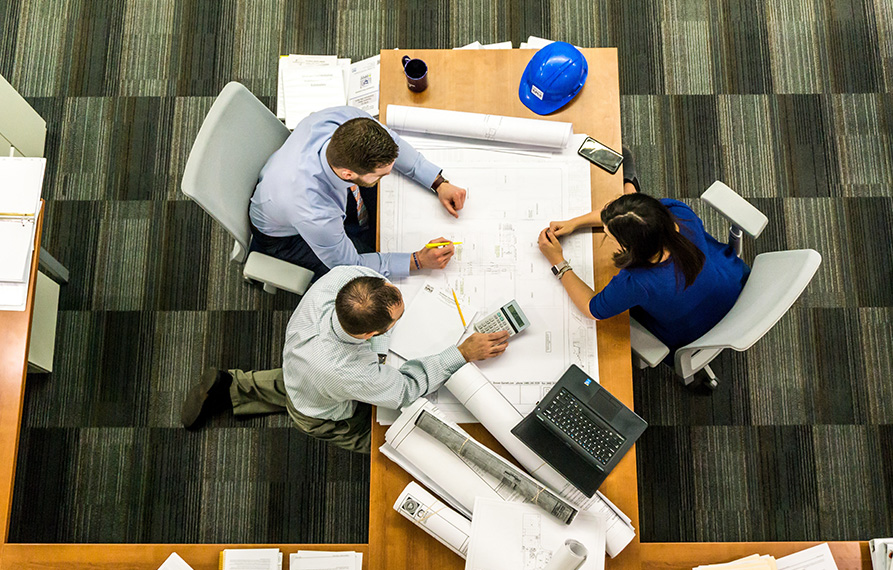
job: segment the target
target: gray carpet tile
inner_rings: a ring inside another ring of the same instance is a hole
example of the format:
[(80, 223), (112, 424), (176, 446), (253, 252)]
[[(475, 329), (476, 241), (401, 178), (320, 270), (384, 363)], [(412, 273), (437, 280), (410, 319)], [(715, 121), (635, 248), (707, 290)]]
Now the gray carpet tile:
[(727, 224), (696, 198), (713, 180), (724, 180), (767, 214), (770, 224), (758, 240), (745, 240), (745, 260), (765, 251), (810, 247), (822, 252), (823, 264), (803, 296), (771, 332), (745, 353), (723, 353), (715, 362), (721, 388), (711, 396), (683, 388), (667, 368), (634, 372), (635, 408), (652, 425), (638, 444), (642, 540), (841, 540), (893, 534), (893, 387), (892, 244), (893, 202), (893, 4), (886, 0), (722, 0), (604, 0), (324, 0), (227, 0), (215, 4), (187, 0), (10, 0), (0, 4), (0, 71), (48, 122), (44, 245), (73, 275), (61, 294), (55, 373), (28, 377), (11, 531), (12, 541), (109, 542), (365, 542), (368, 516), (368, 460), (309, 440), (280, 415), (238, 420), (223, 412), (194, 434), (178, 427), (181, 399), (205, 367), (271, 368), (280, 365), (285, 326), (299, 298), (290, 294), (268, 295), (244, 281), (229, 257), (233, 240), (178, 189), (191, 145), (216, 94), (229, 80), (241, 81), (269, 107), (275, 104), (277, 57), (284, 53), (333, 54), (358, 60), (390, 48), (448, 48), (472, 42), (523, 41), (530, 35), (564, 40), (583, 47), (618, 47), (623, 140), (634, 152), (643, 189), (654, 196), (682, 199), (697, 211), (713, 234), (723, 239)]

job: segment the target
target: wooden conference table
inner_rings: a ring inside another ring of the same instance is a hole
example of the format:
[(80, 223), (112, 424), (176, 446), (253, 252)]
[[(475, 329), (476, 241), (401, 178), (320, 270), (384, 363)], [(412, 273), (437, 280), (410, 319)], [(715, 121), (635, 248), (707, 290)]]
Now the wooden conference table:
[[(519, 79), (533, 52), (522, 50), (415, 50), (383, 51), (381, 61), (381, 119), (386, 122), (386, 105), (394, 104), (572, 122), (576, 133), (586, 133), (616, 150), (621, 147), (619, 84), (617, 50), (613, 48), (582, 49), (589, 65), (589, 76), (583, 89), (573, 101), (552, 115), (540, 117), (523, 106), (518, 97)], [(374, 570), (397, 570), (422, 568), (463, 569), (464, 561), (396, 512), (392, 506), (400, 492), (413, 479), (376, 450), (384, 441), (384, 427), (374, 424), (370, 492), (370, 521), (369, 530), (370, 568)], [(692, 568), (700, 564), (728, 561), (754, 553), (782, 556), (818, 543), (640, 543), (638, 534), (632, 543), (614, 559), (608, 559), (607, 568)], [(597, 323), (600, 383), (632, 409), (633, 403), (628, 313)], [(602, 486), (601, 491), (632, 519), (633, 526), (639, 531), (636, 458), (633, 450), (624, 458)], [(622, 192), (622, 174), (611, 175), (593, 165), (591, 169), (592, 207), (598, 209)], [(413, 93), (406, 88), (400, 61), (403, 55), (422, 58), (429, 66), (429, 88), (421, 93)], [(866, 542), (831, 543), (832, 551), (840, 568), (869, 568)], [(600, 247), (602, 234), (594, 234), (595, 289), (603, 287), (616, 272), (611, 259), (612, 247)], [(504, 454), (504, 449), (478, 424), (463, 426), (475, 437)], [(507, 353), (504, 358), (516, 358), (520, 356)]]
[[(330, 544), (320, 545), (278, 544), (241, 545), (225, 544), (10, 544), (8, 537), (19, 430), (23, 401), (35, 277), (38, 259), (35, 254), (32, 264), (32, 280), (26, 312), (0, 312), (0, 570), (31, 570), (61, 568), (72, 570), (155, 570), (172, 551), (178, 552), (195, 570), (216, 570), (220, 549), (231, 547), (280, 547), (286, 554), (304, 548), (324, 550), (354, 550), (364, 552), (364, 569), (464, 569), (464, 561), (393, 511), (392, 504), (410, 479), (407, 474), (373, 450), (371, 474), (369, 544)], [(536, 118), (517, 98), (518, 79), (533, 52), (514, 50), (484, 50), (474, 51), (428, 50), (402, 51), (382, 50), (381, 87), (382, 120), (388, 103)], [(617, 49), (584, 49), (590, 69), (586, 86), (572, 103), (545, 119), (573, 122), (576, 131), (590, 134), (613, 148), (620, 148), (619, 90)], [(702, 563), (726, 561), (756, 552), (782, 556), (816, 543), (640, 543), (638, 537), (615, 559), (608, 559), (608, 568), (691, 568)], [(614, 394), (632, 408), (633, 400), (629, 346), (628, 319), (626, 314), (598, 323), (598, 344), (600, 380)], [(601, 488), (631, 519), (639, 530), (635, 453), (628, 454)], [(406, 54), (423, 58), (430, 66), (429, 90), (414, 95), (405, 88), (400, 59)], [(831, 549), (840, 568), (870, 568), (866, 542), (832, 542)], [(593, 207), (599, 207), (621, 192), (621, 178), (592, 167)], [(614, 273), (608, 248), (595, 248), (596, 287), (602, 287)], [(499, 451), (501, 447), (476, 424), (467, 427), (478, 438)], [(375, 425), (373, 447), (382, 444), (384, 429)], [(37, 228), (35, 251), (39, 251), (42, 215)]]

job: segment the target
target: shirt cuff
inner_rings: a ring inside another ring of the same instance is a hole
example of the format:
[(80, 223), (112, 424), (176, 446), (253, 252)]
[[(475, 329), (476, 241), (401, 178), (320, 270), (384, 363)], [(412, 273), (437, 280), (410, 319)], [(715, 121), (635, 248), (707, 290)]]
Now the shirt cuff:
[(439, 355), (445, 370), (451, 375), (457, 371), (467, 363), (461, 353), (456, 346), (451, 346), (445, 350)]
[(390, 256), (390, 260), (389, 267), (390, 273), (387, 278), (400, 278), (407, 277), (410, 272), (410, 265), (412, 262), (411, 258), (412, 254), (410, 253), (391, 253)]

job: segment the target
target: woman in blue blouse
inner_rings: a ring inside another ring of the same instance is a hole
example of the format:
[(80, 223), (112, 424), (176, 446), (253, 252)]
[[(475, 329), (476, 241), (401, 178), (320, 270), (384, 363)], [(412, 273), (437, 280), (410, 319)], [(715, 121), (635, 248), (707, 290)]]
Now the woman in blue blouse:
[[(606, 319), (630, 309), (630, 314), (672, 350), (667, 363), (672, 366), (672, 353), (707, 332), (731, 309), (742, 289), (750, 270), (727, 245), (719, 242), (706, 232), (702, 222), (688, 206), (676, 200), (655, 198), (639, 193), (628, 182), (625, 188), (628, 193), (609, 203), (599, 212), (591, 212), (567, 221), (552, 222), (539, 236), (539, 246), (573, 302), (584, 314), (596, 319)], [(620, 245), (614, 256), (614, 263), (621, 271), (597, 294), (570, 269), (566, 269), (559, 238), (581, 228), (600, 227)]]

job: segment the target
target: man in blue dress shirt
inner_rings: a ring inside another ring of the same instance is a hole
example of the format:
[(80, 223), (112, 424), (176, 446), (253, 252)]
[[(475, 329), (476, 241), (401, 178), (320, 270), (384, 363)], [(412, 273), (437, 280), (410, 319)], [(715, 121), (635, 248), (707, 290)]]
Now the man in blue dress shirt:
[[(319, 277), (337, 265), (359, 265), (368, 267), (388, 278), (404, 277), (412, 270), (445, 267), (454, 251), (453, 245), (421, 249), (413, 253), (375, 253), (376, 183), (393, 169), (408, 177), (433, 194), (454, 217), (464, 205), (466, 190), (451, 184), (443, 178), (441, 169), (427, 160), (414, 148), (362, 110), (345, 106), (326, 109), (312, 114), (300, 122), (281, 148), (272, 155), (262, 170), (249, 209), (253, 237), (251, 249), (309, 268)], [(450, 241), (439, 236), (431, 242)]]

